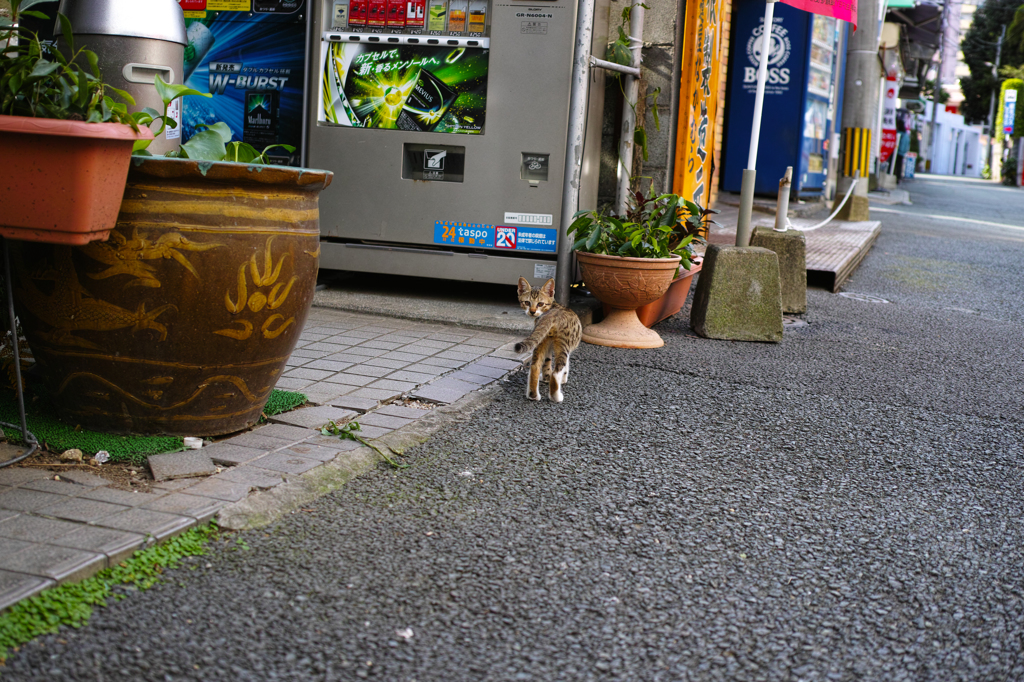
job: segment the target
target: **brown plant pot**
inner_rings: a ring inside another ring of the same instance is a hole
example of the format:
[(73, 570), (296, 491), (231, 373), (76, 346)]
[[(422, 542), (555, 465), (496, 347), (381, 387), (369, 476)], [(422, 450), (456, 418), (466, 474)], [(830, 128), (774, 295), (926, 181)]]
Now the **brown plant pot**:
[(126, 433), (208, 436), (240, 431), (256, 422), (297, 341), (312, 302), (319, 260), (318, 194), (333, 178), (328, 171), (147, 157), (134, 159), (117, 224), (108, 242), (76, 247), (18, 243), (15, 291), (21, 321), (51, 398), (65, 419), (88, 428)]
[[(666, 293), (655, 301), (637, 309), (636, 314), (641, 323), (648, 328), (674, 315), (680, 311), (685, 303), (692, 284), (693, 276), (702, 270), (700, 263), (692, 263), (690, 270), (680, 269), (680, 276), (672, 280)], [(608, 315), (612, 309), (609, 305), (603, 304), (603, 314)]]
[(610, 311), (600, 323), (589, 325), (583, 330), (583, 340), (593, 344), (621, 348), (654, 348), (663, 346), (664, 342), (656, 332), (645, 327), (637, 317), (636, 309), (653, 302), (665, 294), (681, 261), (679, 256), (664, 259), (650, 258), (634, 258), (575, 252), (586, 285), (597, 298), (610, 307)]
[(136, 133), (128, 124), (96, 123), (0, 115), (0, 193), (3, 209), (0, 213), (0, 236), (19, 240), (78, 245), (107, 238), (116, 221), (124, 189), (133, 143), (139, 139), (152, 139), (152, 132), (145, 128)]

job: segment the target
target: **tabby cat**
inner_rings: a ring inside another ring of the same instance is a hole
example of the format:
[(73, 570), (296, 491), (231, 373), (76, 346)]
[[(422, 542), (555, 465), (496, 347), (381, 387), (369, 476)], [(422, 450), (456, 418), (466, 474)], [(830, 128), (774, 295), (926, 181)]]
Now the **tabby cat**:
[(515, 351), (521, 353), (532, 351), (532, 359), (527, 391), (527, 398), (540, 401), (539, 382), (542, 377), (548, 382), (548, 398), (554, 402), (563, 402), (562, 386), (567, 382), (569, 367), (569, 355), (580, 343), (583, 327), (575, 312), (554, 302), (555, 284), (553, 279), (548, 279), (540, 288), (533, 288), (525, 278), (520, 277), (518, 283), (518, 296), (520, 304), (527, 315), (537, 319), (533, 333), (526, 339), (516, 344)]

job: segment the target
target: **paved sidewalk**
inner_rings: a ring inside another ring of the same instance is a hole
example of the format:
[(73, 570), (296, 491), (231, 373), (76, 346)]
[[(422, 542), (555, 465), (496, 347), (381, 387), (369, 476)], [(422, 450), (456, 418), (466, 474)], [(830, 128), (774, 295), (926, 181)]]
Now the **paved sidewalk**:
[(345, 422), (358, 417), (362, 438), (377, 439), (429, 416), (432, 410), (399, 405), (403, 396), (439, 405), (453, 402), (506, 376), (522, 364), (511, 348), (517, 336), (314, 307), (278, 388), (305, 393), (313, 406), (272, 417), (270, 423), (202, 448), (224, 470), (212, 476), (153, 483), (152, 493), (130, 492), (108, 486), (105, 479), (87, 472), (68, 471), (55, 480), (53, 471), (24, 467), (0, 468), (0, 610), (61, 582), (80, 580), (128, 557), (137, 550), (204, 523), (232, 505), (330, 463), (336, 464), (367, 450), (358, 443), (320, 435), (319, 428), (329, 420)]

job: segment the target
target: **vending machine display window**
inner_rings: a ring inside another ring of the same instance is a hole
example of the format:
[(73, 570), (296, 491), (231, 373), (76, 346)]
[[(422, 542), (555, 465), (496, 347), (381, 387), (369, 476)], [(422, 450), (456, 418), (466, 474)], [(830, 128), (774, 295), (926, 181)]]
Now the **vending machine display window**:
[(333, 5), (333, 24), (330, 28), (335, 31), (354, 31), (372, 33), (423, 35), (486, 36), (489, 31), (489, 0), (334, 0)]

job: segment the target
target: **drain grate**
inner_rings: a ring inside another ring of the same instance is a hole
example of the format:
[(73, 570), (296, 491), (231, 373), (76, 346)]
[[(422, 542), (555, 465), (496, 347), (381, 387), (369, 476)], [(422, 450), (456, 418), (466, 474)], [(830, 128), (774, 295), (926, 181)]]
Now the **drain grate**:
[(872, 295), (854, 292), (840, 292), (839, 296), (864, 302), (875, 303), (891, 303), (888, 300)]

